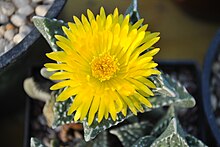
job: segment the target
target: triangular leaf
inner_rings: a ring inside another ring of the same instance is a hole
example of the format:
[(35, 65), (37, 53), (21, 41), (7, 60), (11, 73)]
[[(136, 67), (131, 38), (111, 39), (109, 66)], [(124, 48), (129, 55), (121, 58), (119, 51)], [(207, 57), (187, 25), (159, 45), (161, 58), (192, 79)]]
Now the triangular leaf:
[[(67, 115), (68, 110), (71, 104), (72, 104), (73, 99), (72, 97), (67, 100), (63, 102), (55, 102), (54, 105), (53, 109), (54, 113), (54, 121), (52, 125), (52, 128), (55, 128), (64, 124), (67, 124), (75, 122), (73, 121), (74, 115)], [(54, 99), (56, 99), (57, 94), (55, 94), (51, 97)]]
[(83, 140), (75, 146), (78, 147), (108, 147), (108, 142), (107, 133), (105, 130), (104, 132), (99, 134), (95, 139), (88, 142), (86, 142)]
[(145, 136), (143, 137), (142, 137), (135, 142), (132, 146), (133, 147), (149, 147), (155, 139), (154, 137), (150, 136)]
[(56, 51), (61, 50), (56, 44), (56, 37), (55, 39), (54, 35), (60, 35), (65, 36), (64, 32), (62, 30), (62, 26), (66, 26), (67, 25), (63, 22), (65, 21), (60, 20), (52, 19), (47, 18), (38, 16), (34, 16), (32, 20), (33, 20), (33, 22), (36, 27), (44, 37), (47, 41), (51, 47), (53, 51)]
[(123, 146), (130, 146), (134, 144), (138, 139), (146, 135), (147, 134), (149, 134), (153, 126), (148, 122), (140, 122), (138, 123), (137, 121), (137, 123), (126, 125), (125, 125), (121, 127), (110, 130), (110, 133), (116, 135), (119, 139), (121, 142)]
[(155, 83), (157, 88), (153, 90), (155, 94), (155, 97), (152, 97), (149, 99), (153, 105), (154, 108), (160, 107), (161, 105), (165, 106), (166, 105), (171, 105), (173, 102), (175, 106), (185, 108), (189, 108), (194, 107), (196, 103), (195, 100), (179, 82), (171, 78), (169, 75), (165, 74), (161, 74), (161, 75), (151, 77), (152, 81)]
[(180, 128), (176, 119), (174, 117), (170, 122), (168, 126), (164, 132), (152, 143), (151, 147), (156, 147), (160, 146), (167, 147), (174, 147), (178, 146), (185, 147), (189, 147), (185, 139), (180, 130)]
[(201, 141), (193, 136), (192, 136), (188, 134), (185, 139), (186, 139), (187, 142), (190, 147), (209, 147), (206, 145)]
[(130, 16), (130, 22), (133, 24), (139, 20), (140, 18), (140, 16), (138, 12), (137, 7), (138, 7), (137, 0), (132, 0), (132, 2), (128, 8), (125, 13), (125, 15), (129, 14)]
[(166, 114), (163, 118), (159, 120), (152, 130), (151, 133), (152, 136), (157, 137), (161, 135), (166, 129), (172, 119), (175, 118), (175, 112), (174, 107), (175, 106), (171, 105), (168, 110)]
[(35, 138), (32, 137), (30, 142), (30, 146), (33, 147), (46, 147), (39, 139)]

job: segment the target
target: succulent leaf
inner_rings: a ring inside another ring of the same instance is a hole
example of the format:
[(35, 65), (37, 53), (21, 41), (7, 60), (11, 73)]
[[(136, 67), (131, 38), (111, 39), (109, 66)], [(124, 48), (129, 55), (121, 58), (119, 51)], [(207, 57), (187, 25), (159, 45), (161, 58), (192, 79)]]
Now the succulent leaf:
[(130, 146), (134, 144), (138, 139), (144, 136), (150, 132), (152, 128), (152, 124), (148, 122), (144, 121), (146, 122), (135, 123), (127, 125), (125, 125), (121, 127), (110, 130), (110, 133), (116, 135), (119, 139), (123, 145), (124, 146)]
[(30, 146), (33, 147), (46, 147), (39, 139), (35, 138), (32, 137), (30, 142)]
[(60, 20), (52, 19), (47, 18), (38, 16), (34, 16), (32, 19), (34, 24), (37, 28), (47, 41), (54, 52), (55, 51), (62, 50), (56, 45), (55, 41), (56, 43), (56, 38), (53, 36), (57, 35), (60, 35), (65, 36), (62, 30), (62, 26), (66, 26), (67, 25), (63, 22), (65, 21)]

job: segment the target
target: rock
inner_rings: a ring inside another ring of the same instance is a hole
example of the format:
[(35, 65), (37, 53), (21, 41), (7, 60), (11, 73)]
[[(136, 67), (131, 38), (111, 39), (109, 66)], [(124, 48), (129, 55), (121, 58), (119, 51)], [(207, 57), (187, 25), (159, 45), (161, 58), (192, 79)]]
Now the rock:
[(39, 3), (43, 1), (44, 0), (32, 0), (33, 3)]
[(15, 7), (13, 3), (9, 2), (4, 2), (0, 3), (0, 10), (3, 14), (7, 16), (11, 16), (15, 11)]
[(5, 15), (0, 13), (0, 24), (4, 24), (8, 22), (9, 20), (8, 16)]
[(1, 26), (0, 27), (0, 39), (3, 35), (4, 37), (5, 30), (5, 26), (3, 25)]
[(216, 121), (219, 127), (220, 127), (220, 118), (218, 118), (220, 117), (216, 118)]
[(217, 99), (215, 95), (211, 95), (211, 105), (213, 109), (213, 111), (215, 111), (217, 107), (218, 103), (217, 104)]
[(212, 71), (216, 74), (218, 74), (220, 71), (220, 64), (217, 62), (215, 62), (212, 67)]
[(50, 5), (40, 5), (36, 7), (35, 11), (36, 15), (43, 16), (45, 16), (50, 7)]
[(18, 27), (24, 25), (26, 22), (26, 17), (20, 14), (14, 14), (13, 16), (12, 14), (11, 21), (14, 25)]
[(22, 33), (26, 35), (30, 33), (32, 29), (32, 28), (26, 25), (22, 25), (19, 29), (19, 33)]
[(9, 41), (13, 40), (14, 34), (15, 36), (15, 31), (13, 30), (7, 30), (4, 35), (4, 38), (8, 40)]
[(22, 7), (17, 10), (18, 13), (24, 15), (24, 16), (28, 16), (32, 14), (34, 11), (34, 9), (29, 5), (25, 5), (27, 6)]
[(24, 6), (29, 4), (29, 0), (12, 0), (12, 1), (18, 9), (19, 8), (20, 8)]
[(10, 42), (9, 44), (5, 46), (4, 51), (7, 52), (8, 51), (15, 46), (14, 42)]
[(5, 46), (9, 44), (9, 43), (6, 39), (2, 38), (0, 38), (0, 54), (4, 53), (4, 50)]
[(6, 30), (11, 30), (15, 29), (14, 25), (10, 23), (9, 23), (5, 26)]
[(13, 39), (13, 41), (16, 45), (17, 44), (22, 41), (25, 37), (26, 36), (22, 33), (19, 33), (15, 35)]
[(51, 4), (55, 1), (53, 0), (44, 0), (43, 3), (46, 4)]

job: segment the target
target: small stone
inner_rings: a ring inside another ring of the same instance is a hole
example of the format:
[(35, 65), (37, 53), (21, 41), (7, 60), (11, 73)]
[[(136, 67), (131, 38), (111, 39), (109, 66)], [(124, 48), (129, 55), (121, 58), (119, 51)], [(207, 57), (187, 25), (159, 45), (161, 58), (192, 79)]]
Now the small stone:
[(220, 118), (217, 118), (216, 121), (218, 125), (219, 127), (220, 125)]
[(18, 33), (20, 34), (16, 34), (13, 39), (13, 41), (16, 45), (17, 44), (22, 41), (25, 37), (26, 36), (22, 33)]
[(0, 54), (4, 53), (4, 50), (5, 46), (9, 44), (9, 43), (6, 39), (2, 38), (0, 38)]
[(215, 95), (211, 95), (211, 105), (214, 111), (216, 110), (218, 103), (217, 104), (217, 99)]
[(43, 1), (44, 0), (32, 0), (33, 3), (39, 3)]
[(9, 20), (8, 16), (5, 15), (0, 13), (0, 24), (4, 24), (8, 22)]
[(4, 36), (5, 30), (5, 26), (3, 25), (1, 26), (0, 27), (0, 37)]
[(36, 15), (41, 16), (45, 16), (50, 7), (50, 5), (40, 5), (36, 7), (35, 11)]
[(25, 5), (27, 6), (21, 7), (17, 10), (18, 13), (23, 15), (27, 16), (31, 15), (34, 11), (34, 9), (29, 5)]
[(19, 29), (19, 33), (22, 33), (26, 35), (30, 33), (32, 29), (32, 28), (27, 25), (22, 25)]
[(22, 15), (18, 14), (14, 14), (13, 16), (12, 14), (11, 21), (14, 25), (18, 27), (24, 25), (26, 21), (26, 17)]
[(5, 46), (4, 51), (7, 52), (8, 51), (15, 46), (14, 42), (10, 42), (9, 44)]
[(13, 40), (14, 34), (15, 36), (15, 31), (13, 30), (7, 30), (4, 35), (4, 38), (10, 41)]
[(53, 0), (44, 0), (43, 3), (46, 4), (51, 4), (55, 1)]
[(215, 62), (212, 67), (212, 69), (215, 74), (220, 72), (220, 64), (217, 62)]
[(11, 30), (15, 29), (14, 25), (13, 25), (10, 23), (9, 23), (5, 26), (6, 30)]
[(0, 12), (1, 10), (3, 14), (7, 16), (11, 16), (15, 11), (15, 7), (14, 4), (13, 4), (10, 2), (4, 2), (0, 3)]
[(24, 6), (29, 4), (29, 0), (12, 0), (12, 1), (18, 9), (19, 8), (20, 8)]

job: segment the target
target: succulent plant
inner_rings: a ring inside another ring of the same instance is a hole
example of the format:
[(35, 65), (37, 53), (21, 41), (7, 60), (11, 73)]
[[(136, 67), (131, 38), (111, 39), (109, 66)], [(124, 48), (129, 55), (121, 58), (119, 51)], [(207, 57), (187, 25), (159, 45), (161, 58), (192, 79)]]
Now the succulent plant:
[[(83, 120), (84, 136), (85, 141), (83, 140), (77, 144), (78, 147), (85, 146), (101, 147), (105, 146), (108, 147), (109, 145), (108, 135), (111, 134), (117, 136), (123, 146), (129, 146), (136, 147), (140, 146), (163, 147), (185, 146), (184, 147), (198, 146), (202, 147), (206, 145), (199, 140), (185, 132), (181, 126), (175, 113), (175, 109), (188, 108), (194, 107), (195, 103), (194, 99), (181, 84), (162, 72), (160, 75), (151, 76), (150, 79), (157, 87), (153, 89), (154, 95), (148, 98), (152, 105), (152, 108), (144, 107), (144, 113), (147, 113), (151, 111), (160, 109), (167, 113), (159, 120), (155, 126), (146, 118), (144, 121), (139, 121), (129, 109), (126, 116), (120, 113), (115, 121), (110, 117), (107, 119), (103, 119), (100, 123), (95, 119), (93, 123), (88, 125), (87, 119)], [(61, 89), (51, 94), (51, 100), (46, 100), (48, 105), (44, 105), (53, 113), (50, 117), (45, 113), (46, 117), (50, 120), (52, 128), (56, 128), (62, 125), (72, 123), (75, 114), (67, 115), (68, 108), (74, 99), (74, 95), (66, 101), (60, 102), (56, 102), (56, 98), (63, 90)], [(35, 25), (44, 37), (47, 40), (53, 51), (62, 50), (55, 44), (56, 40), (55, 35), (65, 35), (61, 28), (66, 25), (63, 21), (36, 16), (32, 19)], [(126, 14), (130, 14), (131, 18), (130, 20), (132, 24), (139, 20), (139, 14), (137, 10), (137, 0), (133, 0), (126, 12)], [(31, 138), (31, 146), (45, 146), (40, 141), (35, 138)], [(44, 77), (47, 77), (52, 74), (45, 70), (41, 70)], [(169, 106), (168, 110), (163, 109), (164, 106)], [(123, 124), (124, 121), (127, 121), (127, 124)], [(39, 92), (42, 90), (36, 90)], [(118, 127), (119, 123), (121, 127)]]

